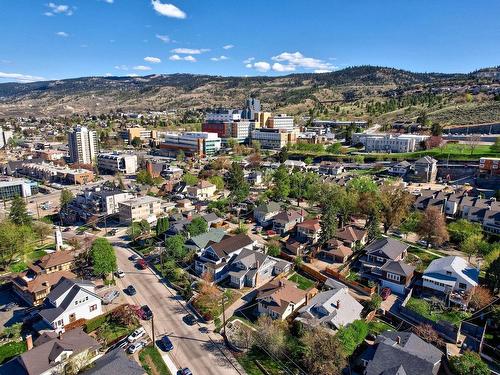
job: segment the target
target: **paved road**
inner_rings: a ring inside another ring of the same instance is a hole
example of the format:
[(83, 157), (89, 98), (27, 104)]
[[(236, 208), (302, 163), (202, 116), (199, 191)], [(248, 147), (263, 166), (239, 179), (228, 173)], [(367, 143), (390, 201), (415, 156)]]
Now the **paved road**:
[[(177, 368), (189, 367), (195, 374), (231, 375), (244, 374), (242, 370), (237, 371), (231, 364), (237, 361), (225, 350), (227, 357), (222, 354), (220, 341), (216, 344), (210, 340), (209, 335), (199, 332), (200, 325), (188, 326), (181, 319), (187, 313), (179, 298), (173, 290), (167, 289), (150, 270), (137, 270), (133, 264), (128, 258), (132, 253), (127, 249), (114, 242), (119, 268), (127, 275), (122, 279), (117, 280), (117, 285), (123, 289), (131, 283), (137, 290), (136, 296), (126, 296), (129, 303), (140, 305), (147, 304), (152, 310), (155, 316), (154, 325), (156, 340), (165, 334), (169, 335), (174, 345), (174, 350), (168, 354)], [(144, 325), (149, 334), (151, 334), (151, 322), (145, 322)], [(214, 333), (209, 334), (215, 340), (219, 340)]]

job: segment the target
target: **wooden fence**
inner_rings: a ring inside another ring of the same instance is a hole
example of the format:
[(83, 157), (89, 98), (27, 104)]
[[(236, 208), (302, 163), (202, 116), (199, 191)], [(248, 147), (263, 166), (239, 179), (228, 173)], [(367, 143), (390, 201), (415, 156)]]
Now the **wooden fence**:
[(327, 267), (324, 272), (326, 273), (326, 275), (330, 276), (335, 279), (364, 294), (370, 296), (374, 294), (376, 289), (376, 287), (371, 287), (371, 288), (363, 285), (357, 282), (349, 280), (341, 273), (343, 272), (338, 272), (329, 267)]

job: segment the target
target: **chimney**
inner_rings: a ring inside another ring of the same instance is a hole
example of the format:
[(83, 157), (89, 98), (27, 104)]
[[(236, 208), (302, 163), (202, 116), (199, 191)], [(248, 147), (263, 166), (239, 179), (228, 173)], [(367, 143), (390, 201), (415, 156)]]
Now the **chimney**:
[(279, 280), (279, 287), (284, 287), (284, 282), (281, 280)]
[(336, 308), (339, 309), (340, 309), (340, 300), (337, 300)]
[(26, 341), (27, 349), (28, 351), (32, 349), (33, 347), (33, 339), (31, 334), (27, 334), (29, 335), (26, 335)]
[(396, 342), (399, 346), (401, 343), (401, 338), (402, 337), (398, 336), (396, 338)]

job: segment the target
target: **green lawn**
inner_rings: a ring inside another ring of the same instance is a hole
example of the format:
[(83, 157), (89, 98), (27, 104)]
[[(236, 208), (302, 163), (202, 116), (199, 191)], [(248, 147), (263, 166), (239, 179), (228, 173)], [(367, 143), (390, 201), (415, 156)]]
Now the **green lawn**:
[(236, 359), (245, 370), (248, 375), (265, 375), (257, 365), (256, 362), (257, 360), (263, 368), (264, 367), (270, 375), (283, 375), (287, 373), (283, 368), (278, 365), (275, 361), (264, 352), (256, 348), (252, 348), (251, 350), (245, 353), (235, 355)]
[(387, 330), (393, 330), (395, 329), (388, 324), (382, 321), (376, 320), (372, 320), (374, 321), (369, 322), (369, 332), (372, 334), (377, 335)]
[[(412, 246), (408, 250), (408, 257), (406, 260), (411, 264), (416, 266), (417, 271), (421, 272), (425, 270), (430, 263), (434, 260), (440, 258), (437, 256), (429, 253), (421, 249)], [(412, 256), (417, 257), (419, 259), (413, 258), (412, 260)]]
[[(139, 354), (139, 359), (143, 368), (149, 375), (156, 374), (167, 375), (171, 375), (169, 370), (157, 348), (153, 346), (146, 346)], [(154, 365), (155, 371), (150, 367)]]
[(411, 298), (406, 305), (407, 308), (435, 322), (442, 320), (450, 322), (455, 324), (464, 319), (470, 316), (470, 313), (459, 310), (455, 310), (439, 311), (435, 309), (431, 309), (431, 305), (426, 301), (422, 299)]
[(311, 280), (299, 274), (295, 273), (293, 275), (289, 277), (289, 280), (297, 284), (298, 288), (305, 290), (312, 288), (316, 284)]
[(21, 342), (11, 342), (4, 345), (0, 346), (0, 364), (2, 364), (7, 361), (16, 356), (25, 352), (27, 349), (26, 345), (24, 341), (19, 341)]
[(117, 339), (125, 336), (132, 332), (136, 327), (130, 327), (132, 328), (126, 326), (120, 325), (112, 321), (107, 321), (100, 326), (97, 331), (97, 335), (104, 340), (106, 344), (111, 343)]

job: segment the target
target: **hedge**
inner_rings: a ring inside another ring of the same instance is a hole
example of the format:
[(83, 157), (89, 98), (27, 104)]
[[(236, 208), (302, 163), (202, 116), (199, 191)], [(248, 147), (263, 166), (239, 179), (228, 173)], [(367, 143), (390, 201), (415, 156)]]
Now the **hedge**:
[(106, 315), (101, 315), (87, 321), (83, 330), (87, 333), (93, 332), (97, 329), (108, 320), (108, 314), (104, 314)]

